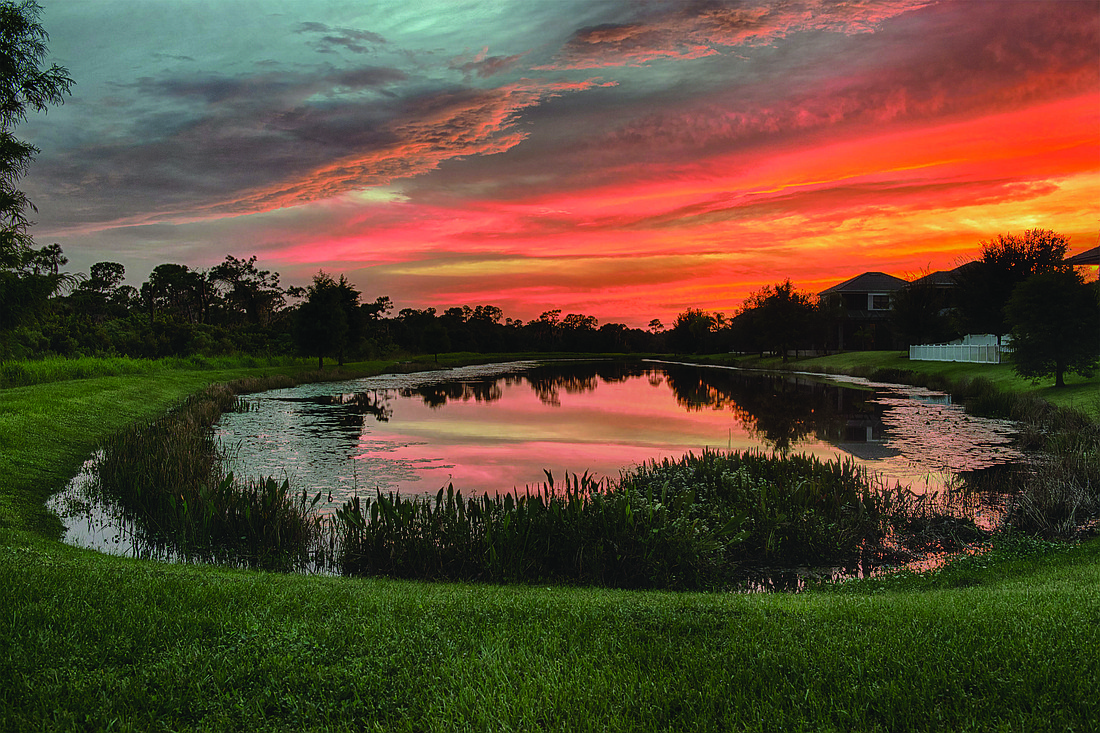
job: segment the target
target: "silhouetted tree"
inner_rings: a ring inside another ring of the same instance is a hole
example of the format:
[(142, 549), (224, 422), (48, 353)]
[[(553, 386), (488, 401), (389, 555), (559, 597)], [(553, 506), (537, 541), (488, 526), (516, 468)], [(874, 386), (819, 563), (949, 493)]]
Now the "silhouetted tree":
[(774, 286), (767, 286), (749, 296), (744, 303), (745, 310), (752, 311), (752, 321), (758, 343), (762, 347), (781, 355), (784, 362), (788, 361), (788, 353), (791, 349), (807, 343), (812, 331), (814, 312), (813, 298), (807, 293), (796, 291), (789, 279)]
[(125, 276), (125, 269), (122, 264), (114, 262), (97, 262), (90, 267), (90, 275), (75, 288), (68, 299), (70, 306), (93, 322), (101, 323), (109, 318), (122, 318), (126, 316), (131, 302), (131, 294), (137, 292), (131, 287), (123, 287), (121, 284)]
[(255, 255), (246, 260), (227, 255), (226, 260), (210, 269), (209, 280), (225, 288), (224, 305), (232, 320), (259, 326), (270, 326), (276, 313), (285, 306), (285, 299), (279, 285), (279, 274), (257, 268)]
[(299, 307), (295, 319), (295, 339), (300, 351), (306, 354), (318, 356), (318, 369), (323, 369), (325, 355), (335, 356), (339, 364), (343, 364), (345, 356), (355, 345), (362, 332), (359, 311), (359, 292), (353, 288), (342, 274), (337, 281), (323, 271), (314, 276), (312, 284), (307, 288), (306, 299)]
[(58, 244), (37, 251), (27, 230), (32, 224), (28, 213), (36, 209), (16, 184), (25, 175), (40, 149), (15, 137), (11, 130), (26, 119), (29, 111), (46, 112), (48, 105), (61, 105), (73, 82), (65, 68), (55, 65), (43, 70), (48, 35), (38, 22), (41, 7), (31, 0), (17, 3), (6, 0), (0, 3), (0, 360), (10, 351), (9, 339), (13, 328), (27, 321), (69, 279), (60, 273), (58, 267), (65, 262)]
[(364, 339), (370, 340), (372, 349), (378, 349), (392, 344), (392, 335), (389, 328), (390, 320), (385, 317), (394, 308), (393, 304), (389, 296), (379, 296), (374, 302), (364, 303), (359, 307), (364, 330)]
[(215, 294), (213, 286), (202, 272), (190, 269), (187, 265), (167, 263), (155, 267), (140, 292), (151, 323), (159, 316), (190, 324), (205, 323)]
[(930, 282), (922, 282), (918, 280), (910, 283), (894, 293), (891, 302), (891, 322), (896, 332), (907, 346), (918, 344), (937, 343), (953, 338), (952, 320), (947, 311), (943, 293)]
[(972, 333), (991, 333), (1000, 337), (1009, 331), (1005, 318), (1005, 307), (1016, 286), (1035, 274), (1072, 269), (1062, 262), (1069, 242), (1065, 237), (1050, 230), (1032, 229), (1025, 232), (1023, 236), (999, 235), (992, 242), (982, 242), (981, 257), (956, 269), (954, 276), (958, 288), (958, 308), (962, 330)]
[(540, 348), (549, 351), (555, 350), (559, 346), (562, 328), (560, 323), (561, 309), (555, 309), (541, 313), (537, 320), (531, 321), (528, 326), (534, 333)]
[(709, 313), (699, 309), (689, 308), (679, 314), (673, 326), (667, 333), (669, 347), (676, 353), (711, 353), (713, 346), (716, 341), (715, 336), (724, 321), (721, 313)]
[(1081, 275), (1071, 270), (1037, 273), (1016, 287), (1006, 307), (1006, 319), (1011, 328), (1013, 365), (1017, 374), (1034, 379), (1054, 375), (1056, 387), (1064, 387), (1064, 375), (1066, 371), (1091, 377), (1100, 362), (1100, 284), (1085, 284)]

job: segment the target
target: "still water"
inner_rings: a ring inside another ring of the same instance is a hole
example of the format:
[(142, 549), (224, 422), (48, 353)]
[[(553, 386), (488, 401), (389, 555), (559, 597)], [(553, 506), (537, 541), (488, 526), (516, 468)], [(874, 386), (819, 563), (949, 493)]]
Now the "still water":
[(807, 453), (824, 459), (851, 458), (893, 485), (897, 481), (917, 492), (941, 491), (957, 475), (1021, 459), (1012, 446), (1012, 423), (969, 416), (945, 394), (920, 388), (806, 374), (770, 374), (732, 369), (648, 361), (644, 362), (519, 362), (310, 385), (247, 396), (247, 410), (222, 416), (216, 434), (230, 457), (229, 468), (239, 476), (288, 478), (294, 487), (323, 494), (323, 511), (331, 511), (355, 495), (375, 492), (432, 493), (450, 484), (465, 494), (499, 493), (544, 483), (547, 470), (560, 479), (566, 472), (612, 478), (640, 463), (709, 448)]

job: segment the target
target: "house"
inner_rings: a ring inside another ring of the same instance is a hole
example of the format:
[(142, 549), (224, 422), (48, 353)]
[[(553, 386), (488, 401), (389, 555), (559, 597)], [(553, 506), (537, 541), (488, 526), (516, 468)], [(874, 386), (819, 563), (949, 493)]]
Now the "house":
[(818, 293), (829, 327), (827, 348), (844, 349), (887, 349), (894, 348), (893, 340), (888, 321), (891, 311), (892, 295), (908, 284), (906, 280), (879, 272), (866, 272)]
[(1085, 265), (1100, 265), (1100, 246), (1098, 246), (1077, 254), (1064, 260), (1065, 263), (1076, 266)]
[[(1087, 281), (1100, 279), (1100, 270), (1097, 269), (1100, 264), (1100, 245), (1065, 259), (1064, 262), (1078, 268), (1082, 268), (1082, 274)], [(1097, 277), (1090, 277), (1090, 272)]]

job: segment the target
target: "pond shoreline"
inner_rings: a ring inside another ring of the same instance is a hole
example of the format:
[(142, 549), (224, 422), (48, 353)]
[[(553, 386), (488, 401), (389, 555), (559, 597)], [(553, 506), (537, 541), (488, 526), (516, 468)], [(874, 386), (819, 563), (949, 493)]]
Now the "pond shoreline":
[[(257, 383), (246, 385), (238, 384), (232, 391), (242, 394), (251, 392), (265, 385)], [(213, 420), (217, 419), (217, 414), (213, 414), (203, 419), (203, 424), (212, 424)], [(283, 382), (275, 385), (266, 385), (267, 386), (286, 386), (287, 382)], [(950, 535), (945, 535), (945, 538), (949, 539), (957, 534), (957, 533)], [(927, 526), (920, 531), (927, 532)], [(533, 362), (527, 362), (526, 366), (530, 366)], [(442, 372), (450, 370), (443, 369), (438, 371)], [(329, 377), (334, 375), (327, 374), (324, 376)], [(579, 361), (591, 361), (593, 360), (576, 360)], [(694, 367), (700, 365), (688, 365)], [(659, 363), (658, 361), (654, 360), (654, 363)], [(495, 370), (490, 369), (490, 373)], [(973, 538), (973, 534), (969, 535)], [(817, 571), (809, 571), (813, 573)], [(507, 364), (503, 365), (507, 367)], [(706, 364), (701, 366), (707, 366)], [(498, 367), (497, 371), (499, 371)]]

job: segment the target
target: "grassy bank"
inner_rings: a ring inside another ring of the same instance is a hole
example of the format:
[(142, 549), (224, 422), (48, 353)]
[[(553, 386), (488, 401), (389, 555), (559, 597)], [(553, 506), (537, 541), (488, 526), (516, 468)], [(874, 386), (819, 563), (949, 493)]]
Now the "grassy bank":
[[(126, 360), (134, 362), (129, 373), (50, 380), (28, 386), (0, 388), (0, 528), (28, 529), (52, 537), (60, 536), (60, 523), (44, 509), (45, 499), (65, 485), (100, 442), (130, 424), (159, 415), (188, 396), (212, 384), (244, 378), (277, 375), (301, 375), (305, 370), (298, 366), (221, 368), (200, 370), (166, 368), (157, 361), (142, 366), (138, 360)], [(333, 379), (374, 374), (391, 365), (387, 362), (368, 362), (326, 371)]]
[(1100, 658), (1095, 653), (1095, 627), (1100, 609), (1100, 545), (1092, 543), (1073, 550), (940, 576), (924, 586), (898, 590), (874, 582), (855, 584), (842, 592), (755, 596), (448, 584), (293, 576), (130, 561), (53, 548), (0, 545), (0, 698), (0, 730), (558, 730), (757, 730), (1088, 731), (1096, 720)]
[[(0, 639), (0, 730), (290, 729), (407, 730), (1091, 730), (1100, 711), (1095, 692), (1100, 670), (1095, 628), (1100, 618), (1100, 541), (1059, 550), (1024, 543), (928, 576), (862, 581), (803, 595), (731, 595), (428, 583), (289, 575), (112, 558), (62, 545), (41, 503), (67, 480), (98, 441), (130, 422), (154, 415), (207, 384), (294, 367), (199, 371), (164, 370), (0, 390)], [(363, 373), (382, 365), (355, 365)]]
[(868, 352), (851, 352), (811, 358), (792, 359), (786, 363), (777, 357), (715, 355), (689, 358), (700, 363), (733, 364), (747, 368), (804, 370), (814, 372), (868, 376), (880, 371), (908, 372), (928, 378), (937, 378), (951, 382), (981, 378), (987, 379), (1002, 391), (1032, 395), (1059, 407), (1079, 410), (1091, 416), (1093, 420), (1100, 420), (1100, 373), (1087, 379), (1074, 374), (1066, 375), (1066, 388), (1054, 388), (1052, 379), (1035, 384), (1030, 380), (1016, 375), (1010, 363), (994, 364), (977, 364), (953, 362), (910, 361), (906, 352)]

